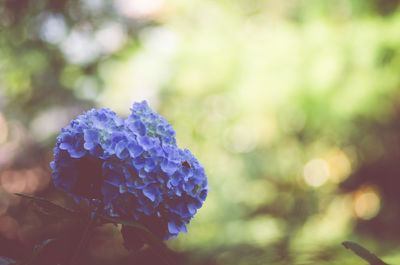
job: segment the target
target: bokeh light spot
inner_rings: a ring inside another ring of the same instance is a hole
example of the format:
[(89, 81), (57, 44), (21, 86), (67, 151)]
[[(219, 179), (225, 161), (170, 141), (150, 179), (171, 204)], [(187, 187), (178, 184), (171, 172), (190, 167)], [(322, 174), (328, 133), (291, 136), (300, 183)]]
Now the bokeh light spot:
[(318, 187), (325, 183), (328, 179), (330, 175), (330, 171), (329, 166), (325, 160), (321, 159), (313, 159), (306, 164), (303, 172), (306, 183), (314, 187)]
[(370, 188), (364, 188), (360, 190), (362, 191), (357, 192), (356, 196), (353, 202), (353, 205), (356, 216), (360, 218), (365, 220), (369, 220), (375, 217), (379, 212), (381, 204), (380, 202), (380, 198), (378, 194), (374, 189)]
[(163, 4), (163, 0), (116, 0), (115, 3), (116, 8), (118, 12), (127, 17), (134, 18), (141, 18), (148, 17), (156, 13), (162, 8)]
[(252, 244), (266, 244), (278, 239), (282, 234), (282, 225), (278, 219), (272, 218), (268, 216), (261, 216), (250, 220), (247, 228), (248, 230), (246, 234), (246, 239)]
[(40, 38), (45, 41), (53, 44), (57, 44), (61, 42), (66, 36), (67, 32), (67, 26), (64, 19), (63, 15), (59, 14), (48, 14), (45, 19), (40, 29)]
[(255, 146), (254, 138), (250, 136), (252, 136), (249, 132), (248, 128), (244, 126), (238, 125), (234, 127), (228, 132), (229, 138), (230, 140), (228, 145), (228, 149), (235, 153), (243, 153), (251, 151)]
[(97, 97), (99, 89), (99, 87), (98, 83), (96, 79), (90, 76), (81, 76), (76, 82), (75, 86), (74, 93), (78, 98), (85, 99), (89, 100)]
[(16, 170), (8, 170), (4, 172), (0, 177), (0, 182), (5, 191), (9, 193), (23, 193), (32, 194), (39, 190), (41, 190), (47, 186), (50, 180), (50, 176), (43, 170), (39, 168), (32, 168), (34, 169)]
[(0, 217), (0, 234), (9, 239), (15, 239), (17, 236), (18, 224), (15, 219), (9, 216), (5, 215), (1, 216)]
[(20, 193), (24, 191), (26, 186), (26, 182), (21, 175), (16, 171), (6, 171), (1, 175), (0, 179), (2, 187), (8, 192), (11, 193)]
[(61, 49), (64, 55), (66, 60), (67, 60), (71, 63), (81, 65), (87, 64), (95, 60), (99, 56), (100, 50), (99, 45), (90, 33), (86, 31), (78, 30), (73, 29), (67, 38), (62, 41), (61, 45)]
[(351, 164), (349, 159), (345, 152), (344, 152), (340, 150), (334, 150), (327, 156), (326, 160), (329, 166), (331, 179), (335, 182), (340, 182), (344, 180), (350, 175), (351, 171)]
[(4, 116), (0, 112), (0, 144), (4, 143), (6, 141), (8, 133), (8, 129), (7, 122)]
[(109, 23), (102, 28), (97, 32), (95, 37), (97, 41), (100, 45), (100, 47), (103, 53), (111, 53), (116, 51), (122, 47), (125, 43), (127, 39), (126, 32), (126, 31), (123, 25), (119, 23)]

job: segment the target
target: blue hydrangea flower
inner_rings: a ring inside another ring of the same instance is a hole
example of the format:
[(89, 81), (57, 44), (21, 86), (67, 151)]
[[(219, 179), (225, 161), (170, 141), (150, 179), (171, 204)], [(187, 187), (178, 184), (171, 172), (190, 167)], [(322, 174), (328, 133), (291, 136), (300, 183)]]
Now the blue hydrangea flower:
[(179, 232), (186, 232), (186, 225), (202, 205), (206, 198), (208, 189), (206, 175), (203, 167), (189, 150), (182, 150), (176, 145), (175, 132), (172, 127), (165, 119), (155, 112), (144, 101), (140, 103), (134, 103), (131, 115), (126, 119), (119, 117), (109, 109), (92, 110), (81, 115), (68, 126), (62, 129), (55, 150), (55, 159), (51, 164), (55, 186), (79, 199), (94, 199), (99, 200), (105, 205), (104, 210), (108, 215), (130, 218), (146, 226), (154, 233), (162, 239), (178, 236)]

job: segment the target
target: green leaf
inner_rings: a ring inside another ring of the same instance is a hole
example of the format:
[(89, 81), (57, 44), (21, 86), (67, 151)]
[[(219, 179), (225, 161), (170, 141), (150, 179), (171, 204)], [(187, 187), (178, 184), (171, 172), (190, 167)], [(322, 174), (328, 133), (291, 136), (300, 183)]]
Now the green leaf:
[(65, 219), (81, 219), (79, 212), (73, 210), (56, 204), (44, 198), (18, 193), (14, 194), (23, 198), (28, 199), (32, 201), (34, 205), (36, 210), (42, 214), (46, 215), (60, 218)]

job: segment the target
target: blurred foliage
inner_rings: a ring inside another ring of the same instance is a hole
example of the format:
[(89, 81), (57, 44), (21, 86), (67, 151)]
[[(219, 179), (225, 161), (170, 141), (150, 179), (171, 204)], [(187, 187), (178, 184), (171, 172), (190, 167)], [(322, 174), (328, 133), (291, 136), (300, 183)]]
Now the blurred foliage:
[[(126, 116), (133, 101), (145, 99), (174, 125), (180, 147), (189, 147), (205, 166), (210, 182), (210, 196), (189, 227), (189, 232), (167, 242), (185, 264), (360, 264), (358, 259), (340, 247), (340, 242), (347, 239), (358, 240), (388, 262), (400, 263), (395, 247), (399, 240), (398, 223), (400, 219), (398, 184), (400, 139), (399, 134), (400, 100), (400, 20), (399, 1), (389, 0), (289, 1), (267, 0), (244, 1), (122, 0), (109, 1), (97, 0), (0, 0), (0, 245), (8, 244), (0, 253), (20, 257), (37, 242), (55, 233), (57, 229), (34, 215), (21, 210), (24, 205), (10, 193), (21, 192), (42, 195), (67, 205), (73, 203), (52, 189), (48, 164), (52, 159), (52, 149), (58, 131), (79, 113), (92, 107), (108, 107)], [(124, 252), (117, 228), (108, 227), (89, 246), (91, 258), (110, 264), (128, 253)], [(144, 253), (136, 255), (137, 260), (151, 256)]]

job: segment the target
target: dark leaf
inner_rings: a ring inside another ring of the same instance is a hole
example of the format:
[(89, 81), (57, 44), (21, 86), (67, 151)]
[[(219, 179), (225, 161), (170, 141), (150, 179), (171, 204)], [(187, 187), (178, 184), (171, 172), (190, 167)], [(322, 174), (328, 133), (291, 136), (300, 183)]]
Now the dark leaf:
[(44, 198), (29, 195), (18, 193), (14, 194), (23, 198), (28, 199), (32, 201), (34, 205), (36, 210), (42, 214), (46, 215), (60, 218), (65, 219), (81, 219), (81, 217), (78, 212), (56, 204)]
[(144, 226), (138, 223), (127, 220), (126, 220), (119, 218), (112, 217), (101, 215), (99, 215), (100, 218), (104, 220), (105, 223), (116, 223), (132, 227), (135, 227), (144, 231), (151, 235), (153, 234)]
[(105, 221), (103, 222), (115, 223), (122, 224), (122, 234), (124, 238), (125, 245), (128, 249), (137, 250), (141, 247), (146, 243), (150, 245), (158, 255), (160, 255), (165, 264), (175, 264), (171, 259), (169, 251), (162, 241), (157, 237), (148, 229), (144, 226), (138, 223), (118, 218), (111, 217), (100, 215), (99, 217)]

